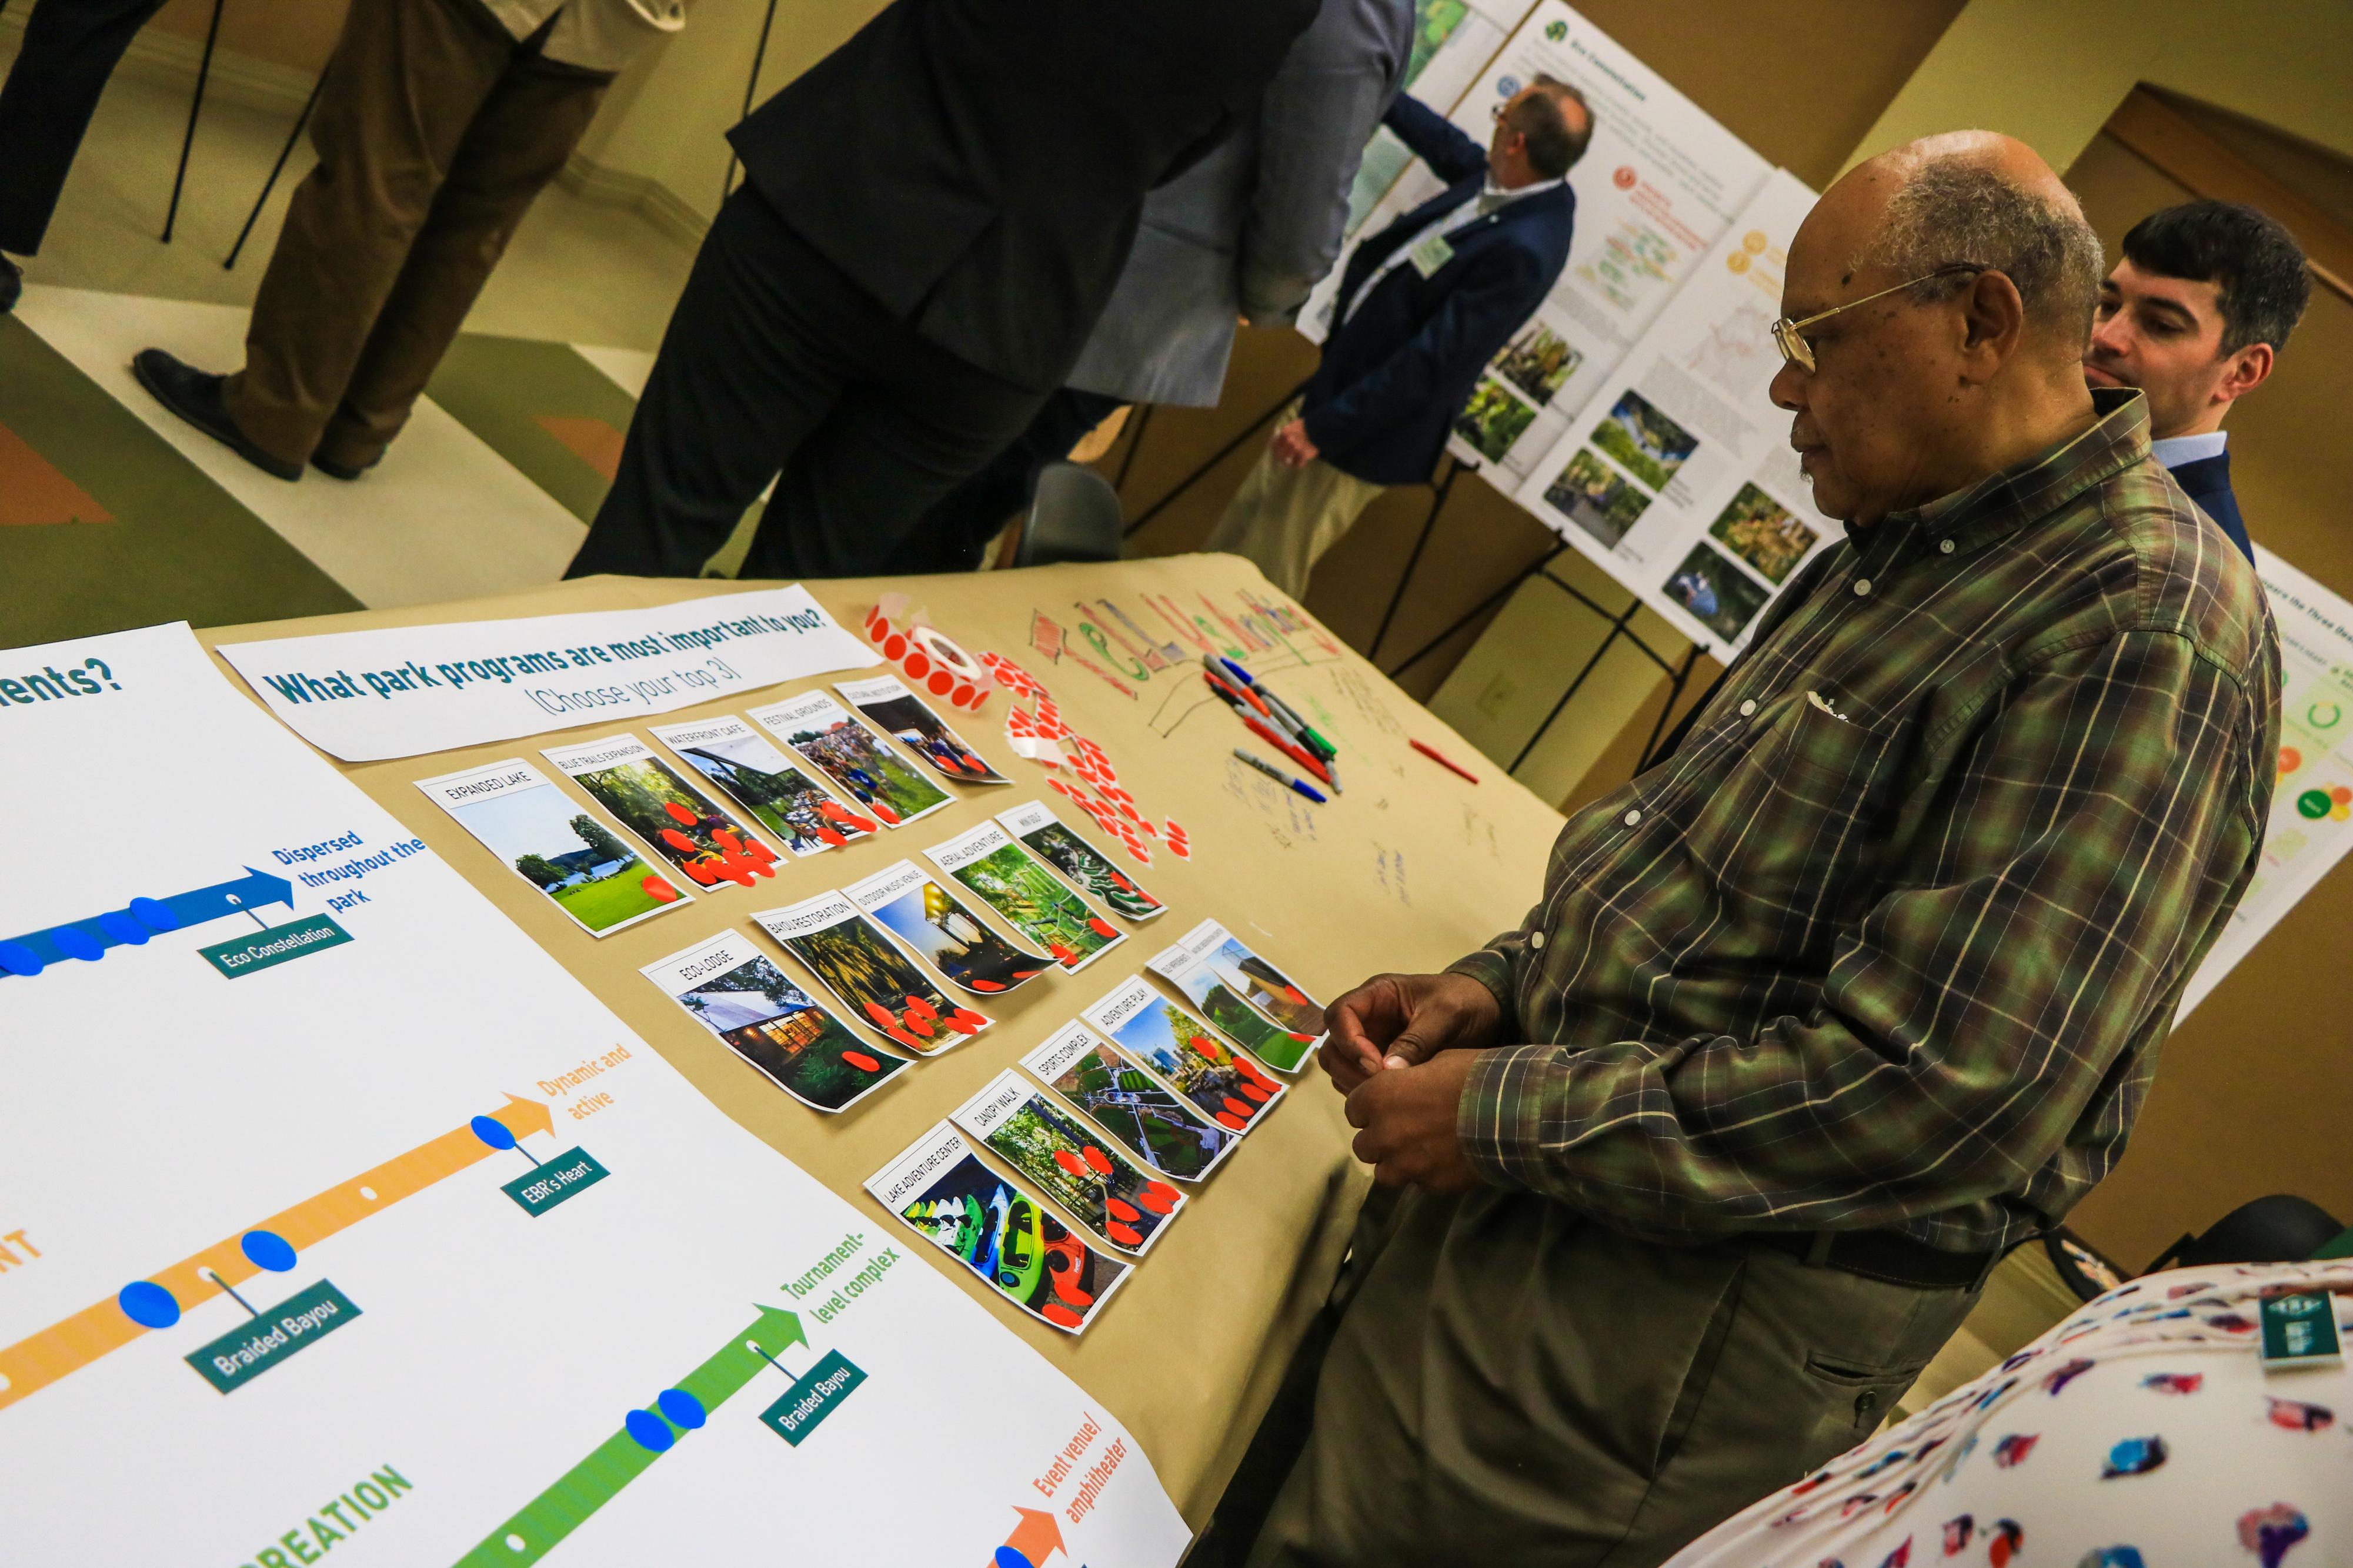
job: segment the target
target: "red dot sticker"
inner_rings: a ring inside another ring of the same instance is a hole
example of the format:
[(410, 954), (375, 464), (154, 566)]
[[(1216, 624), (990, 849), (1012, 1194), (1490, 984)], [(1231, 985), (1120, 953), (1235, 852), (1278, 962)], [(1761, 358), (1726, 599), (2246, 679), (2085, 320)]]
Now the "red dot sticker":
[(1227, 1096), (1221, 1102), (1225, 1110), (1246, 1119), (1253, 1113), (1251, 1105)]
[(1066, 1150), (1057, 1150), (1052, 1152), (1052, 1159), (1059, 1167), (1073, 1177), (1083, 1177), (1085, 1173), (1084, 1163), (1076, 1155)]
[(910, 676), (921, 679), (932, 668), (932, 660), (920, 650), (909, 652), (904, 660), (904, 667)]
[(865, 1053), (852, 1050), (844, 1050), (839, 1057), (842, 1062), (863, 1072), (875, 1073), (881, 1071), (881, 1063), (877, 1058)]
[(903, 636), (893, 632), (882, 642), (882, 650), (887, 658), (894, 661), (898, 660), (906, 653), (908, 647), (907, 639)]
[(675, 802), (667, 802), (663, 807), (665, 813), (674, 821), (681, 825), (691, 825), (697, 820), (695, 813), (681, 804)]
[(689, 837), (674, 828), (665, 828), (659, 831), (662, 841), (672, 848), (684, 853), (694, 853), (696, 847)]
[(1174, 1188), (1156, 1181), (1147, 1181), (1138, 1194), (1139, 1203), (1153, 1212), (1165, 1215), (1172, 1212), (1181, 1196)]
[(943, 669), (934, 669), (926, 683), (929, 690), (936, 696), (944, 696), (954, 689), (954, 677)]
[(1240, 1093), (1251, 1101), (1262, 1104), (1271, 1098), (1270, 1090), (1254, 1082), (1244, 1082), (1239, 1086)]
[(1050, 1321), (1062, 1327), (1076, 1329), (1083, 1324), (1083, 1317), (1057, 1302), (1049, 1301), (1039, 1309), (1039, 1314)]
[(1221, 1110), (1215, 1114), (1214, 1120), (1231, 1130), (1240, 1131), (1247, 1125), (1246, 1118), (1229, 1111)]
[(1106, 1224), (1103, 1234), (1111, 1240), (1124, 1247), (1134, 1247), (1143, 1246), (1144, 1237), (1130, 1225), (1115, 1222)]
[(1137, 1209), (1120, 1199), (1114, 1197), (1106, 1199), (1106, 1210), (1113, 1218), (1130, 1223), (1140, 1220), (1141, 1215)]
[(662, 903), (675, 901), (681, 896), (677, 889), (659, 876), (649, 875), (640, 880), (640, 889), (649, 896)]
[(1100, 1174), (1110, 1175), (1115, 1168), (1103, 1151), (1093, 1145), (1090, 1144), (1082, 1147), (1082, 1153), (1086, 1164)]
[(987, 1024), (987, 1020), (981, 1016), (967, 1009), (959, 1008), (943, 1019), (948, 1027), (966, 1036), (976, 1035)]

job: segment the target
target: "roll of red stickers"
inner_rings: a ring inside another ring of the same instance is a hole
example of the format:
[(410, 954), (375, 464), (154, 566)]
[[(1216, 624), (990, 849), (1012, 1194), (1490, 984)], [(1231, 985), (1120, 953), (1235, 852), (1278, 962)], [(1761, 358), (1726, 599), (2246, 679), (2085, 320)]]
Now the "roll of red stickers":
[(902, 605), (889, 602), (900, 596), (893, 595), (870, 612), (865, 623), (866, 634), (884, 658), (898, 668), (911, 688), (961, 710), (979, 711), (997, 682), (988, 668), (933, 626), (908, 620)]

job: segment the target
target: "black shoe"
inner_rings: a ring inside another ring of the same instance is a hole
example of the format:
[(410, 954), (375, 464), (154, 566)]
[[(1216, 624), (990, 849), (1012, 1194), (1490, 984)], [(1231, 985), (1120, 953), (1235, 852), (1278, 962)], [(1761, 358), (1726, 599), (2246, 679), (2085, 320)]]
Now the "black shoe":
[(332, 479), (345, 482), (356, 481), (367, 471), (379, 464), (384, 458), (381, 452), (364, 464), (353, 465), (339, 462), (314, 452), (311, 458), (311, 466)]
[(292, 481), (301, 479), (303, 466), (275, 458), (249, 440), (237, 427), (227, 408), (224, 391), (226, 376), (197, 371), (163, 350), (150, 347), (136, 353), (131, 366), (137, 381), (170, 411), (196, 428), (228, 446), (249, 463), (278, 479)]
[(0, 314), (10, 313), (19, 298), (22, 290), (22, 269), (4, 256), (0, 256)]

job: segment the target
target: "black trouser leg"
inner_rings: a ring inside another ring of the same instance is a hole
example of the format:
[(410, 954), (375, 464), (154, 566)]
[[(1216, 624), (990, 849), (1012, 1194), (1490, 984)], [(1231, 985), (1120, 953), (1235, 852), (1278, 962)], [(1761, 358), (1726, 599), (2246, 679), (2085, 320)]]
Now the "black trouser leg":
[(159, 9), (164, 0), (37, 0), (28, 19), (22, 44), (0, 99), (0, 250), (28, 256), (37, 253), (83, 136), (109, 78), (137, 31)]
[(887, 569), (895, 573), (947, 572), (977, 568), (987, 543), (1015, 514), (1026, 510), (1033, 498), (1039, 473), (1047, 464), (1064, 458), (1085, 437), (1124, 404), (1120, 399), (1066, 386), (1050, 395), (1022, 435), (930, 510), (916, 534), (892, 558)]

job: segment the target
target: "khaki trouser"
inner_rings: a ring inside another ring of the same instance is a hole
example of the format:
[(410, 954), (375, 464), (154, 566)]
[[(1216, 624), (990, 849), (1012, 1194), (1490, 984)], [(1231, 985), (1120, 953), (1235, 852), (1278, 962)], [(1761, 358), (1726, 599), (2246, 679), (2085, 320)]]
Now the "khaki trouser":
[[(1364, 510), (1387, 487), (1354, 478), (1319, 459), (1297, 470), (1278, 464), (1270, 448), (1263, 452), (1203, 548), (1239, 554), (1255, 563), (1272, 584), (1295, 600), (1304, 596), (1314, 563), (1352, 528)], [(1298, 416), (1295, 403), (1278, 418), (1278, 427)]]
[(475, 0), (353, 0), (319, 98), (311, 134), (320, 163), (294, 192), (248, 325), (247, 364), (226, 386), (229, 412), (248, 437), (276, 457), (298, 464), (314, 454), (359, 468), (374, 461), (398, 432), (535, 195), (559, 173), (591, 121), (611, 77), (541, 58), (535, 43), (516, 44)]
[(1339, 1291), (1346, 1305), (1315, 1388), (1313, 1430), (1248, 1558), (1250, 1568), (1443, 1568), (1447, 1565), (1639, 1568), (1659, 1563), (1706, 1529), (1868, 1436), (1976, 1302), (1974, 1291), (1889, 1286), (1736, 1242), (1675, 1248), (1632, 1241), (1528, 1194), (1482, 1190), (1465, 1197), (1370, 1201)]

